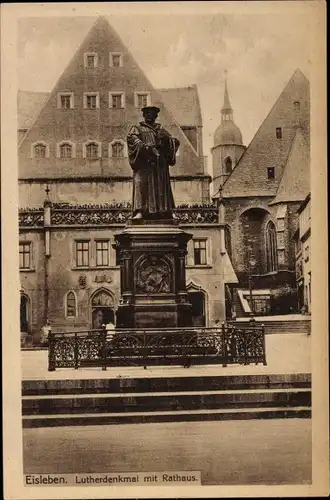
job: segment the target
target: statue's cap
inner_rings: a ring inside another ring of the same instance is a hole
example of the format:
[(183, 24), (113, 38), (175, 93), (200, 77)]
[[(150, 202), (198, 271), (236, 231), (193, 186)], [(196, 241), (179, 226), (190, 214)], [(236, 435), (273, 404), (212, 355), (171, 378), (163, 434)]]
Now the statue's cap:
[(148, 111), (153, 111), (157, 113), (157, 115), (160, 111), (160, 108), (159, 108), (155, 106), (146, 106), (141, 109), (142, 113), (144, 113)]

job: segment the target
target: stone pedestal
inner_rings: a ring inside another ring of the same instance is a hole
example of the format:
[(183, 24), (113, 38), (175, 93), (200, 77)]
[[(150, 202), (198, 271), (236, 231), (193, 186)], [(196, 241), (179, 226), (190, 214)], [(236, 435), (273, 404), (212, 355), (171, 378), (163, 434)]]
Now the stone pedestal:
[(115, 236), (116, 243), (115, 247), (120, 261), (121, 271), (121, 298), (117, 313), (116, 328), (163, 328), (170, 327), (191, 326), (191, 307), (186, 289), (185, 260), (187, 249), (187, 242), (191, 239), (191, 235), (178, 228), (172, 221), (151, 221), (139, 223), (132, 224), (127, 226), (123, 232)]

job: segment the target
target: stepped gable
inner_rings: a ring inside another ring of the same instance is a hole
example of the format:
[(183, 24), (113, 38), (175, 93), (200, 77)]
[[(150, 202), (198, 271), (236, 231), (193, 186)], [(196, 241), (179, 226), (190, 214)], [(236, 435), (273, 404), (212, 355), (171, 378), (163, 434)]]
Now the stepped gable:
[[(225, 182), (223, 188), (223, 194), (224, 198), (237, 197), (275, 196), (283, 175), (289, 154), (293, 146), (297, 125), (302, 131), (308, 142), (310, 105), (309, 96), (309, 81), (298, 68), (293, 75), (254, 137), (235, 168)], [(275, 179), (268, 179), (267, 167), (275, 167)], [(276, 128), (281, 128), (282, 138), (276, 138)], [(295, 108), (294, 103), (299, 103), (300, 111)]]
[(277, 191), (275, 199), (270, 204), (303, 201), (310, 191), (310, 172), (309, 149), (307, 142), (302, 131), (299, 127), (296, 132), (282, 178)]
[[(93, 26), (54, 87), (36, 119), (26, 134), (19, 147), (19, 178), (49, 178), (97, 176), (102, 177), (131, 175), (131, 169), (127, 159), (117, 159), (109, 158), (108, 145), (115, 139), (125, 140), (130, 126), (141, 120), (141, 111), (135, 107), (135, 92), (141, 91), (150, 92), (151, 104), (161, 108), (159, 120), (169, 132), (179, 139), (181, 144), (177, 165), (171, 169), (171, 175), (191, 175), (204, 174), (203, 163), (171, 113), (166, 107), (160, 95), (153, 87), (119, 37), (105, 18), (100, 17)], [(101, 158), (94, 160), (83, 158), (83, 143), (94, 139), (102, 144)], [(71, 140), (76, 146), (75, 158), (65, 159), (56, 158), (57, 144), (64, 140)], [(74, 109), (58, 109), (58, 92), (74, 92)], [(83, 92), (99, 92), (99, 109), (83, 109)], [(125, 92), (125, 109), (110, 109), (109, 104), (109, 92), (120, 92)], [(47, 157), (41, 159), (31, 158), (31, 149), (33, 142), (44, 141), (49, 147)], [(98, 53), (98, 67), (84, 68), (84, 57), (85, 53)], [(109, 52), (121, 53), (123, 57), (123, 67), (109, 67)]]

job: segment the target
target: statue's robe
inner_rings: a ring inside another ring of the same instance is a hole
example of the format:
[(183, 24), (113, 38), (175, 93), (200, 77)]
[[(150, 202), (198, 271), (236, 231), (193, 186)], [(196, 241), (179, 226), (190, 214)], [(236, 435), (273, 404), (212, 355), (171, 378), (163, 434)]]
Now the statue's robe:
[[(141, 121), (138, 126), (133, 126), (130, 131), (127, 138), (129, 161), (133, 171), (133, 215), (140, 211), (144, 218), (158, 219), (163, 218), (172, 218), (172, 214), (174, 207), (174, 201), (170, 182), (169, 167), (175, 165), (176, 159), (176, 153), (180, 144), (178, 140), (172, 137), (158, 122), (151, 125)], [(151, 145), (158, 153), (157, 158), (150, 149)]]

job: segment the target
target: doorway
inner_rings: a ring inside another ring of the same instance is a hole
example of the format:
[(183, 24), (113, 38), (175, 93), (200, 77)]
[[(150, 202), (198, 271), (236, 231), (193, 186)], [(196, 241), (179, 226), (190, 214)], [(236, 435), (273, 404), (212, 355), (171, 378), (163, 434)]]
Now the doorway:
[(29, 333), (29, 299), (26, 295), (22, 294), (21, 293), (20, 300), (20, 331), (23, 332)]
[(205, 327), (206, 323), (205, 310), (205, 296), (203, 292), (200, 291), (188, 292), (189, 303), (190, 302), (192, 306), (192, 325), (195, 326)]
[(92, 296), (91, 303), (91, 309), (92, 329), (100, 329), (104, 323), (105, 325), (111, 323), (115, 324), (115, 312), (114, 301), (111, 293), (103, 289), (98, 291)]

